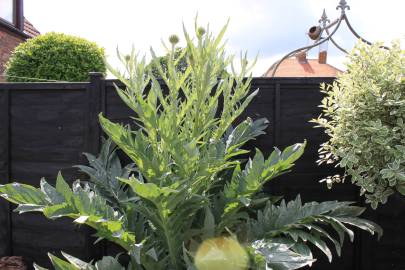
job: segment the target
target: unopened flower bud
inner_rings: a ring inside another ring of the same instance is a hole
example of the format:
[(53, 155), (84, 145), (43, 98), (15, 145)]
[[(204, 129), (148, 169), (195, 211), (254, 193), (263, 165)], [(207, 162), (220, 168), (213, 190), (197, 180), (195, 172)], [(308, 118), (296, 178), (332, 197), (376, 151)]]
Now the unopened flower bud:
[(179, 41), (179, 37), (176, 35), (174, 34), (169, 37), (169, 41), (172, 45), (176, 45)]
[(197, 34), (199, 37), (203, 36), (206, 32), (206, 31), (203, 27), (199, 27), (197, 30)]

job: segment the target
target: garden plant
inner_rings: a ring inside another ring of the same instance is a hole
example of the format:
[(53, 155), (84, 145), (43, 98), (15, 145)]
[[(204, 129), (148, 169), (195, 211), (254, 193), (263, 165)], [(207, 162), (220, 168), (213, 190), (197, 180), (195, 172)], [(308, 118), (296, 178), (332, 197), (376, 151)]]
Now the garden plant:
[(360, 187), (360, 193), (365, 196), (366, 200), (373, 208), (377, 208), (378, 204), (386, 202), (389, 196), (396, 192), (405, 195), (405, 84), (404, 76), (405, 64), (405, 51), (401, 49), (400, 42), (393, 42), (391, 48), (387, 50), (381, 47), (381, 44), (370, 45), (360, 42), (348, 57), (347, 72), (341, 74), (337, 80), (331, 85), (323, 85), (322, 87), (325, 97), (322, 102), (323, 115), (313, 121), (323, 128), (330, 138), (320, 149), (320, 158), (319, 163), (334, 163), (345, 170), (345, 175), (341, 176), (337, 175), (325, 179), (330, 188), (334, 182), (343, 182), (348, 175), (352, 182)]
[[(151, 53), (160, 76), (167, 86), (165, 91), (147, 66), (145, 59), (134, 52), (127, 57), (120, 55), (126, 70), (109, 69), (125, 86), (117, 88), (119, 96), (134, 112), (133, 128), (108, 121), (103, 115), (99, 116), (100, 124), (108, 136), (98, 157), (86, 153), (90, 166), (77, 166), (90, 177), (87, 182), (76, 180), (71, 188), (59, 173), (54, 187), (42, 179), (39, 188), (17, 183), (0, 186), (0, 195), (18, 206), (15, 210), (20, 213), (38, 211), (51, 219), (69, 217), (79, 224), (85, 224), (95, 229), (97, 238), (110, 241), (122, 247), (125, 255), (113, 257), (106, 256), (100, 261), (88, 263), (63, 253), (63, 259), (53, 254), (48, 254), (55, 269), (140, 270), (223, 270), (270, 269), (277, 270), (298, 269), (315, 263), (311, 249), (318, 248), (332, 261), (332, 245), (339, 256), (346, 234), (352, 242), (354, 235), (351, 226), (373, 233), (382, 234), (381, 228), (374, 223), (359, 217), (365, 209), (348, 202), (331, 201), (302, 203), (300, 196), (289, 202), (281, 201), (262, 192), (263, 186), (278, 176), (288, 172), (303, 153), (306, 143), (298, 143), (282, 150), (276, 149), (267, 157), (257, 148), (253, 153), (244, 148), (245, 143), (263, 134), (268, 124), (266, 119), (239, 119), (244, 110), (256, 95), (258, 90), (250, 92), (251, 75), (250, 70), (254, 63), (249, 64), (246, 55), (241, 57), (239, 71), (233, 66), (234, 58), (226, 54), (223, 39), (226, 26), (216, 36), (196, 25), (194, 38), (184, 29), (185, 49), (179, 57), (174, 57), (178, 38), (171, 38), (168, 50), (167, 72), (163, 70), (152, 49)], [(118, 149), (129, 157), (132, 163), (123, 168), (117, 154)], [(187, 69), (182, 73), (176, 69), (176, 60), (186, 57)], [(128, 264), (119, 261), (125, 256), (130, 259)], [(39, 270), (45, 268), (34, 266)]]
[(96, 43), (91, 42), (85, 39), (60, 33), (51, 32), (31, 39), (18, 45), (14, 50), (6, 66), (6, 70), (7, 80), (11, 82), (23, 82), (48, 80), (80, 82), (89, 80), (89, 72), (101, 72), (105, 73), (106, 69), (104, 58), (104, 49), (99, 47)]

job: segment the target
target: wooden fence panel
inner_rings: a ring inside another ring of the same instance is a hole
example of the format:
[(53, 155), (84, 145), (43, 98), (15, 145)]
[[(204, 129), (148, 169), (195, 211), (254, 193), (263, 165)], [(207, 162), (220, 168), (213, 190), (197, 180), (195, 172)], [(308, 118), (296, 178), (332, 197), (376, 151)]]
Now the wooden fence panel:
[[(303, 201), (348, 200), (353, 201), (357, 200), (356, 193), (351, 185), (341, 186), (337, 187), (340, 191), (335, 190), (331, 191), (326, 189), (325, 184), (318, 183), (323, 177), (337, 173), (336, 168), (324, 166), (319, 167), (315, 162), (318, 158), (318, 149), (320, 144), (326, 140), (322, 130), (314, 128), (314, 124), (308, 122), (312, 119), (318, 117), (320, 110), (318, 106), (322, 97), (319, 87), (319, 81), (309, 82), (305, 84), (298, 82), (288, 82), (280, 85), (280, 107), (279, 132), (281, 133), (279, 146), (285, 147), (294, 143), (307, 140), (307, 144), (305, 152), (291, 172), (277, 180), (278, 189), (282, 190), (281, 194), (285, 194), (288, 198), (292, 198), (300, 194)], [(353, 244), (346, 243), (342, 253), (342, 260), (335, 255), (333, 265), (330, 265), (326, 257), (320, 252), (316, 252), (318, 260), (313, 269), (353, 269), (355, 258), (354, 254), (357, 246)]]
[[(36, 89), (23, 88), (10, 90), (10, 171), (12, 182), (16, 181), (32, 185), (38, 186), (42, 177), (54, 185), (58, 171), (61, 171), (66, 180), (70, 183), (79, 176), (76, 169), (72, 168), (73, 165), (83, 163), (82, 153), (86, 150), (84, 136), (87, 130), (86, 125), (86, 115), (88, 110), (87, 83), (68, 90), (63, 86), (52, 89), (38, 85)], [(84, 227), (80, 228), (72, 224), (71, 220), (65, 219), (51, 221), (45, 218), (40, 214), (29, 213), (22, 215), (12, 212), (12, 247), (14, 255), (22, 255), (29, 261), (36, 261), (39, 265), (49, 266), (48, 252), (58, 253), (62, 250), (85, 258), (90, 256), (88, 229)]]
[(381, 205), (377, 210), (368, 209), (364, 217), (372, 220), (384, 228), (384, 234), (378, 242), (375, 237), (371, 237), (368, 233), (362, 233), (358, 235), (360, 239), (359, 256), (362, 258), (360, 262), (361, 269), (368, 270), (382, 270), (386, 269), (393, 270), (405, 270), (405, 197), (398, 194), (393, 194), (385, 205)]

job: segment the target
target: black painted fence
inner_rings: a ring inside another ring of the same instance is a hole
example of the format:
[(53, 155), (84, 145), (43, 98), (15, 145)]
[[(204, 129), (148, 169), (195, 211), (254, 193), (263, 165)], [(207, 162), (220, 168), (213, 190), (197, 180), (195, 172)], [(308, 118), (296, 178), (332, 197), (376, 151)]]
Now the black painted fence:
[[(89, 83), (0, 83), (0, 185), (16, 181), (38, 186), (41, 176), (53, 183), (59, 169), (70, 182), (81, 176), (71, 165), (86, 163), (81, 152), (98, 153), (101, 133), (97, 118), (99, 111), (115, 122), (129, 123), (131, 112), (120, 100), (113, 87), (115, 81), (105, 80), (98, 74), (92, 74)], [(338, 185), (332, 190), (326, 189), (325, 185), (318, 183), (322, 177), (336, 173), (334, 168), (325, 166), (319, 167), (315, 164), (318, 147), (326, 138), (321, 129), (314, 129), (309, 120), (319, 115), (321, 109), (317, 107), (322, 97), (318, 87), (321, 82), (332, 82), (329, 78), (290, 78), (282, 79), (254, 78), (251, 89), (261, 88), (259, 94), (247, 109), (243, 117), (266, 117), (271, 121), (266, 134), (260, 138), (253, 144), (268, 154), (274, 146), (282, 147), (308, 139), (308, 146), (304, 155), (297, 163), (292, 173), (276, 179), (266, 187), (268, 192), (294, 198), (299, 192), (305, 201), (314, 200), (348, 200), (361, 202), (356, 188), (349, 184)], [(61, 250), (84, 259), (96, 258), (108, 253), (112, 253), (116, 249), (104, 242), (93, 246), (94, 239), (90, 229), (72, 224), (71, 220), (63, 219), (51, 222), (38, 214), (29, 214), (19, 215), (11, 211), (13, 206), (0, 199), (0, 256), (11, 255), (19, 255), (45, 266), (49, 265), (46, 252), (57, 253)], [(385, 230), (383, 238), (378, 242), (376, 238), (365, 233), (356, 234), (355, 244), (346, 243), (342, 258), (335, 257), (333, 262), (330, 266), (322, 254), (318, 254), (319, 260), (311, 269), (378, 270), (405, 270), (405, 199), (398, 196), (392, 196), (387, 204), (374, 211), (367, 210), (367, 217), (382, 225)]]

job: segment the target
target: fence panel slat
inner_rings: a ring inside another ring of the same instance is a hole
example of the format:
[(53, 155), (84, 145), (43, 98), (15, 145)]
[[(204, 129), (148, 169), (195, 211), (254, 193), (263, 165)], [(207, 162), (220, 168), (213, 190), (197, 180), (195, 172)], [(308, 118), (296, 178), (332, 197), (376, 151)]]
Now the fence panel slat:
[[(9, 183), (10, 171), (9, 156), (10, 154), (9, 147), (9, 91), (8, 89), (0, 91), (0, 184), (5, 184)], [(10, 207), (9, 203), (1, 199), (0, 202), (0, 257), (3, 256), (10, 255), (12, 252), (11, 239), (11, 232)]]

